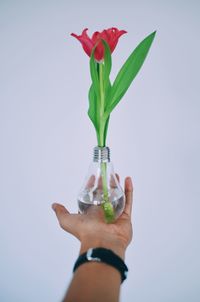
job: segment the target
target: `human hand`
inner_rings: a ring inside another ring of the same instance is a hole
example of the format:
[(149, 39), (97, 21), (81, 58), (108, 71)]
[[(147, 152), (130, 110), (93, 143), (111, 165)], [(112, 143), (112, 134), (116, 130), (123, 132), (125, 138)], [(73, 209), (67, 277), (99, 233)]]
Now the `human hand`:
[[(68, 210), (62, 205), (58, 203), (53, 203), (52, 207), (55, 212), (58, 219), (60, 225), (64, 230), (73, 235), (80, 240), (81, 244), (80, 254), (88, 250), (88, 248), (95, 247), (102, 247), (107, 248), (112, 250), (122, 258), (124, 259), (126, 249), (130, 242), (132, 238), (132, 231), (131, 216), (133, 196), (133, 188), (132, 181), (130, 177), (126, 177), (124, 184), (125, 200), (125, 207), (123, 212), (117, 220), (113, 223), (108, 224), (105, 222), (103, 208), (95, 206), (91, 206), (88, 211), (84, 214), (70, 214)], [(119, 182), (119, 177), (116, 173), (116, 176)]]

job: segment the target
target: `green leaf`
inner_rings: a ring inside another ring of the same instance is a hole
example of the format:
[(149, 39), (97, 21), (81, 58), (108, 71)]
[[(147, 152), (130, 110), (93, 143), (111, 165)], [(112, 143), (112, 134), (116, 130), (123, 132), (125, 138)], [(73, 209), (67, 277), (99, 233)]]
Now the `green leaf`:
[[(111, 87), (111, 83), (109, 78), (112, 66), (112, 60), (110, 48), (108, 44), (105, 40), (102, 39), (102, 41), (104, 48), (104, 54), (103, 73), (103, 81), (104, 99), (104, 111), (105, 113), (108, 103), (108, 99), (107, 97), (109, 96)], [(103, 131), (103, 144), (106, 145), (106, 140), (108, 128), (109, 120), (110, 116), (106, 117), (105, 121), (101, 121), (105, 124)]]
[(106, 121), (104, 135), (104, 143), (106, 146), (106, 140), (108, 127), (110, 116), (111, 115), (109, 115)]
[(112, 62), (110, 48), (106, 41), (102, 40), (103, 45), (104, 49), (104, 61), (100, 63), (96, 62), (94, 56), (95, 47), (93, 48), (90, 60), (90, 70), (92, 82), (89, 92), (89, 104), (88, 115), (92, 122), (96, 130), (98, 144), (105, 144), (108, 127), (109, 119), (108, 115), (105, 119), (104, 114), (100, 117), (100, 112), (105, 112), (107, 105), (107, 97), (110, 93), (111, 85), (109, 77), (111, 72)]
[(90, 72), (92, 81), (94, 88), (97, 98), (99, 98), (100, 90), (99, 84), (99, 80), (97, 68), (98, 68), (97, 65), (98, 67), (97, 63), (98, 64), (95, 60), (94, 56), (94, 52), (96, 47), (94, 47), (91, 54), (90, 63)]
[(142, 66), (145, 59), (147, 55), (154, 38), (156, 33), (156, 31), (155, 31), (145, 38), (135, 49), (128, 58), (120, 70), (116, 78), (110, 91), (110, 94), (108, 98), (108, 104), (105, 115), (108, 116), (119, 102), (126, 92)]
[(99, 131), (99, 122), (98, 107), (97, 99), (95, 91), (93, 84), (92, 84), (90, 88), (88, 98), (89, 96), (89, 104), (88, 115), (90, 118), (97, 132)]
[[(104, 96), (105, 100), (104, 107), (104, 111), (106, 111), (106, 109), (108, 106), (109, 102), (108, 98), (110, 94), (111, 87), (111, 83), (109, 78), (112, 66), (112, 60), (110, 48), (108, 44), (105, 40), (102, 40), (102, 42), (104, 46), (104, 66), (103, 70), (104, 90)], [(107, 130), (106, 128), (105, 132), (105, 136), (106, 136)]]
[(101, 41), (102, 41), (104, 48), (104, 82), (107, 82), (109, 78), (112, 66), (112, 62), (110, 48), (107, 42), (106, 41), (102, 39)]
[[(105, 106), (104, 111), (106, 112), (108, 107), (110, 103), (110, 97), (112, 86), (110, 80), (109, 78), (106, 84), (106, 86), (104, 90), (105, 100)], [(106, 118), (108, 117), (107, 115)]]

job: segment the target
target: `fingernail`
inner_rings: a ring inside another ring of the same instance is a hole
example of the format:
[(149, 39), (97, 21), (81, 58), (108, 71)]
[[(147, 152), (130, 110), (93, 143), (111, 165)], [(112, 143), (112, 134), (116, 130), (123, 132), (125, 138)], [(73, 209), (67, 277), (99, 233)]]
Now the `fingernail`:
[(131, 183), (132, 186), (132, 180), (130, 176), (128, 176), (127, 179), (127, 181)]

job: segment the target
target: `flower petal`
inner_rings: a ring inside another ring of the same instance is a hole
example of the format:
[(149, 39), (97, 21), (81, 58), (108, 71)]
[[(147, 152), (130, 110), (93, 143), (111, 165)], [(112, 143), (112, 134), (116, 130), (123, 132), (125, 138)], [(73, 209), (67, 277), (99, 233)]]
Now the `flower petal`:
[(94, 44), (87, 34), (87, 30), (89, 29), (85, 28), (82, 33), (81, 35), (77, 35), (73, 33), (71, 33), (71, 36), (75, 37), (78, 41), (79, 40), (82, 45), (83, 48), (86, 53), (90, 58), (92, 50), (92, 49), (94, 46)]
[(95, 45), (96, 45), (95, 51), (94, 54), (95, 58), (97, 61), (101, 61), (103, 58), (104, 52), (104, 48), (101, 42), (101, 33), (97, 31), (95, 32), (94, 32), (92, 36), (92, 40), (94, 44)]
[(113, 52), (117, 44), (119, 39), (123, 34), (128, 33), (124, 30), (118, 31), (117, 29), (117, 33), (116, 31), (112, 38), (112, 42), (111, 40), (110, 43), (111, 52)]

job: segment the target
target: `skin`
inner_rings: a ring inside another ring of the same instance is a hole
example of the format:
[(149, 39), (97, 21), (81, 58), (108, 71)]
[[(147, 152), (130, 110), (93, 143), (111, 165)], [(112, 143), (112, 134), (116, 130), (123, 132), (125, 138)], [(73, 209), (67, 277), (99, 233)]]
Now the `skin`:
[[(131, 216), (133, 196), (133, 187), (131, 177), (126, 177), (124, 183), (124, 190), (126, 198), (125, 207), (123, 212), (119, 218), (113, 223), (108, 224), (105, 222), (103, 210), (101, 208), (94, 206), (85, 214), (70, 214), (68, 210), (63, 205), (56, 203), (52, 204), (52, 207), (58, 219), (59, 224), (64, 230), (73, 235), (80, 240), (81, 244), (79, 255), (85, 252), (90, 248), (101, 247), (110, 249), (124, 260), (125, 258), (125, 252), (132, 239), (132, 231)], [(63, 302), (113, 302), (119, 301), (121, 278), (120, 273), (113, 267), (103, 263), (93, 262), (89, 262), (79, 266), (75, 272), (72, 279)], [(116, 176), (119, 182), (119, 177), (116, 173)]]

